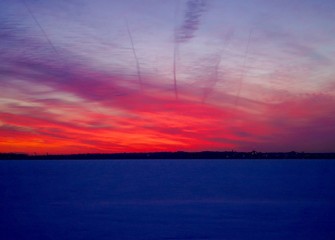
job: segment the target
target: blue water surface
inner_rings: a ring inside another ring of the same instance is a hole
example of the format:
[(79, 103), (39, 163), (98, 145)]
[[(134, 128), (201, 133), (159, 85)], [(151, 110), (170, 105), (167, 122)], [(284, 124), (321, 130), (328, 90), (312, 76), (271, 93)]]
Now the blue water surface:
[(281, 240), (286, 239), (302, 239), (335, 240), (335, 160), (108, 160), (54, 160), (52, 161), (0, 161), (0, 240), (79, 239), (224, 239), (228, 240), (247, 239)]

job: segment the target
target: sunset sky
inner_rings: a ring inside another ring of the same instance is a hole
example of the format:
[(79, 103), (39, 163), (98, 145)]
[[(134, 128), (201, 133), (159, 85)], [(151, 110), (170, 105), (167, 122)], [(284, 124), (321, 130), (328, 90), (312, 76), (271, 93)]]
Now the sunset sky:
[(335, 150), (335, 1), (331, 0), (230, 0), (65, 0), (1, 0), (0, 8), (0, 152), (53, 153), (102, 153), (125, 152), (229, 150), (244, 151), (284, 151), (331, 152)]

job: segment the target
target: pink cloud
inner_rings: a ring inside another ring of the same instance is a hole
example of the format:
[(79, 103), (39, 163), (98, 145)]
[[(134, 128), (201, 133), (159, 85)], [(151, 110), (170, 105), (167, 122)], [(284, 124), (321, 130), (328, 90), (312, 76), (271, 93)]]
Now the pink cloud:
[[(18, 48), (24, 34), (13, 27), (0, 41), (11, 50), (5, 50), (0, 58), (5, 63), (0, 68), (0, 87), (7, 90), (1, 93), (2, 100), (0, 104), (0, 152), (15, 151), (61, 153), (94, 152), (169, 151), (185, 150), (190, 151), (213, 150), (237, 150), (250, 151), (254, 149), (261, 151), (332, 151), (334, 142), (335, 100), (331, 92), (323, 92), (316, 89), (314, 94), (300, 90), (296, 92), (290, 91), (291, 78), (298, 70), (295, 65), (290, 69), (285, 68), (285, 64), (279, 64), (276, 58), (272, 62), (277, 68), (264, 76), (243, 68), (243, 64), (224, 65), (219, 69), (218, 57), (210, 54), (196, 62), (198, 66), (190, 66), (187, 71), (192, 77), (192, 82), (178, 84), (179, 98), (175, 100), (172, 82), (164, 81), (157, 75), (143, 73), (143, 91), (139, 85), (136, 76), (118, 71), (104, 71), (92, 66), (87, 59), (63, 50), (56, 54), (36, 39), (24, 38), (23, 50)], [(328, 59), (307, 44), (283, 44), (299, 57), (310, 56), (315, 64), (308, 62), (300, 75), (306, 76), (323, 63), (328, 63)], [(243, 80), (243, 90), (237, 95), (238, 77), (242, 71), (247, 71), (248, 76)], [(270, 81), (280, 79), (281, 88), (271, 86)], [(253, 54), (248, 61), (266, 56)], [(283, 34), (278, 38), (282, 38), (287, 40), (287, 36)], [(335, 89), (328, 80), (329, 89)], [(220, 71), (223, 77), (216, 76)]]

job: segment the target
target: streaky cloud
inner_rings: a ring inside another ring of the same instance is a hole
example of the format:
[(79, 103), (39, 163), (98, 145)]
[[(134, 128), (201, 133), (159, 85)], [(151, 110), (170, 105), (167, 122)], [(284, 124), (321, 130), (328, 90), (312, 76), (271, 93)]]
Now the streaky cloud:
[(196, 30), (198, 30), (200, 23), (200, 19), (203, 13), (205, 12), (206, 8), (206, 0), (188, 0), (186, 4), (186, 8), (184, 14), (184, 19), (182, 24), (180, 28), (178, 29), (177, 30), (175, 38), (176, 38), (175, 41), (179, 43), (184, 43), (188, 41), (194, 37)]

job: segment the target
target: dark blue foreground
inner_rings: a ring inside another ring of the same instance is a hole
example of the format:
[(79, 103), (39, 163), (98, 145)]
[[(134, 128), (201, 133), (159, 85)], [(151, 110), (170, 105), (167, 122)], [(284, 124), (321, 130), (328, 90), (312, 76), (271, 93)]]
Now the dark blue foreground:
[(243, 239), (262, 239), (266, 240), (281, 239), (305, 239), (331, 240), (335, 239), (335, 160), (148, 160), (96, 161), (92, 160), (66, 161), (0, 161), (0, 240), (51, 239), (109, 239), (224, 239), (228, 240)]

